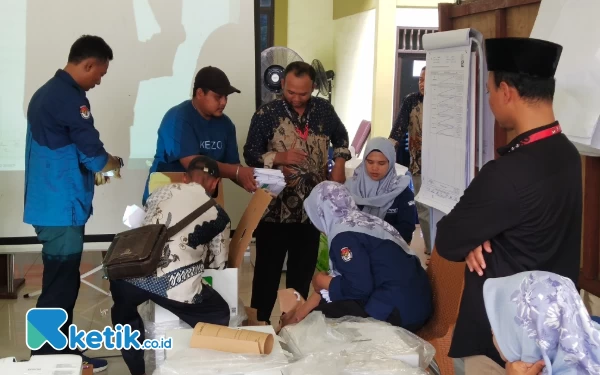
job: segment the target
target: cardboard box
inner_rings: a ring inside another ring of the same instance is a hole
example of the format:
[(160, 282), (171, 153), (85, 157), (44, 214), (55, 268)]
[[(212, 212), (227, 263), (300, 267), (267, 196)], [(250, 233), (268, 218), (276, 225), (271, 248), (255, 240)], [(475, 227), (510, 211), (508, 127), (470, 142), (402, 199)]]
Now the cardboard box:
[(83, 370), (82, 367), (82, 360), (81, 356), (75, 355), (65, 355), (59, 354), (57, 355), (42, 355), (32, 356), (29, 361), (23, 362), (4, 362), (0, 363), (0, 373), (14, 375), (53, 375), (57, 374), (66, 375), (81, 375)]
[(84, 364), (82, 368), (82, 375), (93, 375), (93, 365), (91, 364)]
[(194, 328), (190, 343), (190, 348), (197, 348), (214, 350), (232, 353), (253, 354), (264, 354), (268, 355), (272, 352), (274, 344), (274, 338), (272, 334), (243, 329), (234, 329), (206, 323), (198, 323)]
[(252, 239), (253, 233), (273, 198), (272, 195), (265, 190), (259, 188), (253, 195), (236, 228), (234, 235), (231, 240), (229, 251), (228, 266), (238, 268), (242, 265), (245, 252), (249, 245)]
[(238, 315), (238, 305), (239, 287), (238, 283), (239, 275), (239, 268), (227, 268), (229, 269), (221, 270), (205, 269), (202, 278), (217, 291), (230, 307), (230, 315), (234, 316)]

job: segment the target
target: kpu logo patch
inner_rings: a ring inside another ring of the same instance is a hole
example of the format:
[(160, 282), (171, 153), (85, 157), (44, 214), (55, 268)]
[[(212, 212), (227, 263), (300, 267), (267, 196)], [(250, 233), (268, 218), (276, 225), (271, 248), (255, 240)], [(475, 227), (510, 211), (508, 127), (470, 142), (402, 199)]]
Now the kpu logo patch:
[(91, 115), (91, 114), (87, 106), (85, 105), (81, 106), (80, 107), (80, 113), (82, 118), (85, 119), (89, 119)]
[(349, 262), (352, 258), (353, 256), (351, 250), (347, 247), (345, 247), (341, 249), (341, 257), (344, 262)]

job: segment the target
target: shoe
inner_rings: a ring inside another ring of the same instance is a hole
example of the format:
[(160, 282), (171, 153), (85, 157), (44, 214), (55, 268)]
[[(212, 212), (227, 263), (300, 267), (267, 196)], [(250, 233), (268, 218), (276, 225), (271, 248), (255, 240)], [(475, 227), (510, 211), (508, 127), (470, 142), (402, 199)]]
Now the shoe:
[(108, 365), (108, 363), (106, 360), (98, 358), (90, 358), (86, 356), (82, 355), (81, 356), (84, 364), (89, 364), (93, 365), (93, 371), (94, 373), (98, 373), (103, 371), (107, 369)]

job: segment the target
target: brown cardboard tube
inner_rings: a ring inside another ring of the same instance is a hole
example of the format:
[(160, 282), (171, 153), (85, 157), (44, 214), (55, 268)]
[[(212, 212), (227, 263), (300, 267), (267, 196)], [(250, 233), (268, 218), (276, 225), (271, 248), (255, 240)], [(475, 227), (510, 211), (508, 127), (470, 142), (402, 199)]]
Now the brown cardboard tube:
[(190, 347), (214, 350), (233, 353), (250, 354), (271, 354), (274, 344), (274, 339), (272, 334), (258, 332), (242, 329), (233, 329), (216, 325), (204, 323), (198, 323), (194, 328), (190, 344)]

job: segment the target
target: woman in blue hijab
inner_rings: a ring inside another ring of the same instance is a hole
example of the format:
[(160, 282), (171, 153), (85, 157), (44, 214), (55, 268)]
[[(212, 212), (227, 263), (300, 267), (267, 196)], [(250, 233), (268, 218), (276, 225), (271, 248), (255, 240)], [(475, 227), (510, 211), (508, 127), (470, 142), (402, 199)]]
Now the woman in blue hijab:
[(485, 282), (483, 290), (486, 310), (494, 335), (494, 341), (500, 354), (507, 362), (507, 374), (538, 374), (543, 367), (542, 374), (550, 375), (600, 374), (600, 326), (591, 319), (575, 286), (570, 279), (548, 272), (532, 271), (501, 278), (489, 279)]
[(396, 230), (382, 219), (359, 210), (347, 188), (335, 182), (322, 182), (315, 187), (303, 204), (309, 218), (314, 226), (328, 237), (331, 274), (323, 273), (317, 274), (313, 279), (313, 285), (316, 291), (322, 292), (323, 298), (317, 308), (327, 317), (336, 318), (347, 316), (370, 317), (413, 331), (417, 330), (424, 325), (432, 313), (432, 293), (428, 278), (418, 258), (411, 250)]
[(397, 230), (406, 242), (410, 244), (415, 228), (417, 214), (414, 199), (414, 194), (409, 187), (410, 181), (410, 176), (398, 176), (395, 167), (395, 161), (396, 151), (393, 144), (386, 138), (378, 137), (370, 140), (367, 144), (365, 151), (365, 159), (356, 169), (353, 177), (346, 182), (346, 186), (351, 193), (357, 205), (362, 211), (385, 220)]

